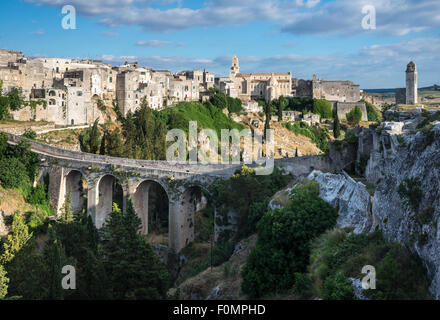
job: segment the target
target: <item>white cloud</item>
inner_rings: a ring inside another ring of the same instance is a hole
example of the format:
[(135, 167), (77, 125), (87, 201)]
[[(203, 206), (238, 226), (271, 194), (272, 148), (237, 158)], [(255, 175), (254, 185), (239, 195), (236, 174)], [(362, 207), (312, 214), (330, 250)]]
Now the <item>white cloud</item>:
[(362, 29), (361, 24), (363, 18), (362, 9), (365, 5), (374, 5), (377, 15), (377, 29), (367, 31), (397, 35), (401, 36), (413, 32), (440, 27), (440, 0), (338, 0), (322, 3), (318, 0), (244, 0), (240, 1), (232, 0), (207, 0), (198, 8), (185, 8), (180, 0), (24, 0), (33, 3), (60, 7), (67, 4), (74, 5), (78, 13), (88, 16), (98, 18), (99, 22), (108, 26), (131, 25), (141, 26), (148, 31), (166, 32), (180, 30), (195, 27), (202, 27), (232, 25), (243, 25), (255, 21), (272, 21), (281, 27), (284, 31), (296, 34), (357, 33), (366, 31)]
[(99, 33), (102, 35), (108, 37), (117, 37), (119, 34), (117, 32), (107, 31), (103, 31)]
[[(429, 29), (440, 27), (440, 1), (435, 0), (341, 0), (327, 3), (316, 9), (297, 13), (292, 16), (292, 21), (283, 27), (283, 31), (295, 34), (329, 34), (333, 33), (346, 34), (352, 34), (356, 35), (362, 32), (374, 32), (399, 36), (405, 35), (411, 32), (418, 32)], [(362, 8), (367, 5), (375, 6), (377, 30), (362, 30), (362, 20), (365, 16), (362, 12)]]
[(320, 0), (309, 0), (298, 5), (294, 0), (243, 0), (239, 1), (233, 0), (206, 0), (200, 8), (190, 8), (182, 7), (181, 1), (167, 0), (98, 0), (93, 1), (87, 0), (24, 0), (35, 4), (54, 6), (73, 5), (79, 14), (99, 18), (99, 22), (108, 26), (129, 25), (138, 25), (149, 31), (167, 32), (202, 26), (237, 25), (242, 25), (254, 21), (282, 21), (299, 8), (307, 8), (316, 5)]
[(136, 45), (139, 46), (154, 47), (173, 46), (179, 47), (186, 46), (186, 43), (182, 42), (175, 42), (159, 40), (150, 40), (148, 41), (140, 41), (136, 42)]
[[(440, 83), (440, 65), (438, 55), (440, 51), (440, 38), (418, 38), (391, 44), (366, 46), (357, 52), (352, 54), (315, 55), (311, 56), (295, 54), (277, 55), (265, 57), (238, 55), (242, 72), (292, 72), (293, 77), (305, 79), (310, 79), (314, 73), (320, 78), (331, 80), (351, 80), (361, 85), (362, 88), (404, 87), (405, 66), (411, 59), (417, 63), (419, 71), (419, 82), (422, 86)], [(117, 64), (127, 61), (137, 61), (143, 66), (159, 69), (167, 69), (174, 72), (189, 69), (206, 69), (215, 73), (219, 76), (227, 76), (233, 55), (222, 55), (212, 59), (191, 58), (179, 56), (163, 56), (117, 57), (110, 55), (105, 55), (101, 57), (104, 61)]]

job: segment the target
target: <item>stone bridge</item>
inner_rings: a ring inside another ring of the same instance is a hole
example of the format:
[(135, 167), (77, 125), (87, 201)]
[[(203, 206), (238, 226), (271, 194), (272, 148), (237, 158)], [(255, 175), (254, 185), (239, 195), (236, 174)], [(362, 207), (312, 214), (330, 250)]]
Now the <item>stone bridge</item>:
[[(239, 166), (235, 165), (213, 164), (172, 164), (165, 161), (153, 161), (111, 157), (71, 151), (40, 143), (7, 133), (9, 144), (16, 144), (23, 140), (30, 142), (31, 150), (39, 155), (40, 161), (40, 168), (39, 179), (49, 174), (49, 194), (52, 205), (59, 212), (63, 205), (67, 194), (71, 196), (71, 202), (74, 213), (78, 213), (85, 209), (90, 214), (97, 228), (102, 227), (107, 216), (111, 211), (114, 202), (119, 203), (124, 212), (127, 206), (127, 201), (131, 198), (135, 210), (142, 220), (142, 233), (147, 235), (149, 231), (149, 217), (157, 205), (157, 201), (168, 201), (168, 248), (174, 252), (178, 252), (194, 240), (194, 213), (208, 202), (204, 195), (213, 184), (222, 179), (228, 179)], [(324, 155), (275, 160), (275, 166), (281, 167), (289, 174), (296, 176), (306, 175), (314, 169), (325, 171), (332, 171), (333, 167), (331, 159)]]

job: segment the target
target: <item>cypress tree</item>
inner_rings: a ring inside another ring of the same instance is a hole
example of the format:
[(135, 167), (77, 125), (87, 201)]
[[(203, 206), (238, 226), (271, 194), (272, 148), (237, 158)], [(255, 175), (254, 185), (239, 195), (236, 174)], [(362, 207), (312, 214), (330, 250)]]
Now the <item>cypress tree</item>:
[(334, 115), (333, 130), (334, 137), (337, 139), (340, 137), (340, 132), (341, 126), (340, 128), (340, 123), (338, 115), (336, 111), (334, 111)]
[(266, 131), (270, 129), (271, 111), (271, 107), (270, 103), (267, 103), (266, 106), (266, 116), (265, 121), (264, 132), (263, 137), (264, 135), (264, 140), (266, 140)]
[(113, 297), (116, 299), (164, 299), (169, 286), (169, 275), (164, 264), (162, 263), (154, 252), (152, 246), (146, 242), (146, 238), (139, 234), (141, 227), (141, 221), (136, 213), (130, 200), (129, 199), (127, 210), (124, 215), (115, 203), (106, 224), (102, 229), (104, 242), (102, 246), (104, 261), (104, 266), (113, 290)]
[(56, 235), (54, 228), (49, 224), (48, 235), (49, 233), (49, 238), (46, 243), (44, 251), (44, 255), (47, 265), (47, 299), (56, 300), (60, 300), (64, 298), (63, 289), (61, 285), (62, 279), (62, 252), (61, 254), (62, 249)]
[(6, 270), (4, 269), (2, 265), (0, 265), (0, 300), (4, 298), (7, 294), (8, 290), (8, 287), (9, 279), (8, 279)]
[(3, 245), (3, 252), (0, 258), (0, 264), (6, 264), (11, 261), (14, 257), (28, 242), (32, 237), (32, 233), (29, 233), (28, 228), (20, 214), (17, 211), (13, 216), (13, 220), (11, 230), (8, 236), (6, 241)]
[(74, 219), (73, 214), (71, 203), (71, 194), (69, 191), (66, 195), (64, 204), (63, 205), (60, 211), (60, 217), (61, 221), (65, 223), (69, 223), (73, 222)]

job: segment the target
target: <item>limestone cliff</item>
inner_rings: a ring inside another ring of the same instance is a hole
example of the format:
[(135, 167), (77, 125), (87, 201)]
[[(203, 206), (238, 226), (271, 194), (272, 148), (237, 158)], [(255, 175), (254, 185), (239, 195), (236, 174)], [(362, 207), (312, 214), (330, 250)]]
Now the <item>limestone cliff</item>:
[[(401, 144), (392, 155), (381, 159), (374, 164), (383, 175), (376, 188), (372, 209), (373, 215), (377, 217), (380, 228), (387, 239), (396, 241), (407, 246), (419, 255), (428, 271), (428, 277), (432, 280), (430, 290), (436, 299), (440, 299), (440, 237), (438, 222), (440, 215), (440, 204), (439, 200), (440, 184), (440, 138), (438, 134), (440, 126), (436, 124), (432, 129), (424, 134), (420, 132), (406, 136), (401, 136)], [(411, 179), (420, 182), (420, 186), (407, 191), (411, 193), (420, 192), (421, 198), (413, 205), (405, 205), (405, 198), (398, 194), (399, 186), (404, 185), (406, 179)]]
[(383, 123), (379, 129), (373, 132), (373, 146), (366, 170), (366, 179), (377, 184), (374, 196), (370, 197), (364, 185), (345, 174), (335, 174), (323, 173), (315, 171), (308, 177), (320, 183), (320, 195), (323, 199), (339, 209), (338, 227), (353, 227), (355, 232), (370, 232), (377, 227), (381, 229), (385, 238), (391, 241), (396, 241), (408, 248), (419, 256), (427, 270), (428, 276), (431, 282), (430, 291), (436, 299), (440, 299), (440, 235), (438, 221), (440, 213), (440, 123), (436, 122), (418, 131), (402, 131), (402, 126), (397, 123)]
[(313, 171), (308, 177), (309, 180), (314, 180), (320, 184), (320, 197), (334, 207), (338, 209), (338, 217), (337, 224), (339, 228), (343, 228), (350, 227), (354, 229), (353, 232), (357, 234), (371, 231), (376, 224), (376, 222), (371, 212), (371, 197), (363, 183), (357, 182), (344, 172), (340, 174), (323, 173), (319, 171)]

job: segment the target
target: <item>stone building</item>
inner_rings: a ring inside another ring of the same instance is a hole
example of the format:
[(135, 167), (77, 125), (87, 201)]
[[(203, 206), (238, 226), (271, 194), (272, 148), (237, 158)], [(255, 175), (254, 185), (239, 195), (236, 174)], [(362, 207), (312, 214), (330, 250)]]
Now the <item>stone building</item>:
[(281, 96), (291, 96), (292, 81), (291, 72), (257, 73), (240, 73), (240, 68), (238, 58), (234, 55), (230, 69), (229, 78), (225, 78), (216, 80), (216, 87), (231, 96), (236, 96), (243, 101), (254, 100), (260, 100), (271, 101), (280, 97)]
[(168, 93), (167, 98), (168, 96), (168, 104), (173, 104), (177, 102), (188, 101), (198, 101), (200, 97), (199, 92), (200, 94), (200, 83), (196, 80), (178, 78), (170, 79)]
[[(155, 74), (150, 70), (142, 68), (137, 68), (135, 69), (128, 69), (121, 72), (117, 75), (117, 82), (116, 96), (122, 113), (126, 115), (128, 111), (134, 112), (141, 107), (143, 100), (146, 99), (149, 106), (154, 109), (161, 109), (163, 106), (163, 89), (167, 83), (167, 78), (162, 77), (163, 73)], [(163, 81), (154, 82), (152, 78)]]
[(412, 61), (408, 63), (406, 70), (406, 88), (400, 88), (396, 89), (396, 104), (400, 104), (415, 105), (418, 103), (418, 73), (416, 64)]
[(315, 75), (313, 75), (313, 80), (292, 79), (292, 90), (296, 97), (310, 97), (316, 99), (324, 99), (329, 101), (348, 102), (356, 102), (360, 101), (360, 86), (350, 81), (331, 81), (323, 79), (317, 79)]
[(208, 72), (205, 70), (190, 70), (186, 71), (181, 71), (175, 75), (183, 80), (191, 80), (198, 84), (198, 87), (202, 90), (207, 90), (213, 87), (214, 87), (214, 83), (215, 75), (212, 73)]
[(24, 58), (24, 56), (22, 52), (20, 52), (12, 50), (0, 49), (0, 66), (7, 67), (10, 62), (14, 63)]

